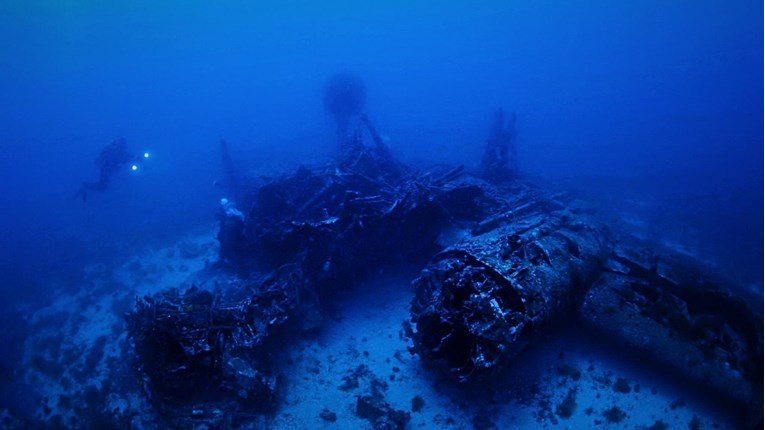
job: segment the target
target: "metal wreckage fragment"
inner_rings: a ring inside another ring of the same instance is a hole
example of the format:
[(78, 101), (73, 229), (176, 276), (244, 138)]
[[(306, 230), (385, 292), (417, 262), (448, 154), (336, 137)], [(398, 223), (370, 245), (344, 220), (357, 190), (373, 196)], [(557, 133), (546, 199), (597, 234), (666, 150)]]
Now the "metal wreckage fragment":
[(588, 290), (579, 311), (580, 318), (597, 332), (610, 338), (620, 346), (687, 379), (708, 392), (707, 397), (717, 397), (741, 407), (740, 415), (756, 421), (762, 417), (763, 369), (762, 316), (756, 316), (742, 297), (734, 294), (741, 288), (729, 281), (705, 272), (699, 264), (690, 257), (655, 246), (649, 247), (637, 240), (631, 239), (620, 242), (613, 250), (603, 272)]
[(424, 173), (403, 167), (369, 148), (359, 147), (341, 163), (312, 170), (303, 167), (293, 176), (267, 184), (260, 188), (248, 217), (247, 229), (250, 235), (252, 258), (262, 265), (275, 266), (298, 260), (309, 278), (314, 282), (321, 296), (341, 292), (359, 277), (387, 264), (425, 260), (441, 248), (438, 242), (439, 236), (447, 226), (480, 219), (498, 203), (477, 183), (458, 179), (465, 171), (461, 168), (449, 169), (435, 168)]
[(749, 306), (702, 279), (700, 264), (667, 253), (651, 263), (625, 241), (617, 240), (587, 206), (573, 199), (549, 194), (514, 177), (493, 185), (458, 168), (415, 169), (401, 165), (380, 144), (371, 149), (356, 141), (338, 163), (312, 169), (305, 168), (256, 188), (249, 208), (241, 213), (227, 203), (221, 219), (221, 258), (250, 274), (224, 291), (191, 290), (182, 294), (174, 290), (139, 300), (135, 310), (127, 315), (132, 351), (147, 394), (161, 410), (178, 419), (214, 421), (271, 410), (277, 401), (277, 367), (270, 360), (269, 346), (320, 324), (321, 302), (347, 290), (360, 275), (390, 263), (432, 260), (414, 282), (415, 294), (411, 308), (413, 350), (426, 361), (441, 364), (460, 381), (468, 381), (499, 370), (558, 319), (577, 315), (595, 329), (652, 357), (654, 362), (674, 368), (701, 386), (715, 388), (734, 401), (751, 408), (762, 395), (762, 325)]
[(609, 248), (603, 225), (589, 217), (573, 203), (567, 204), (544, 198), (531, 197), (530, 201), (518, 205), (516, 210), (510, 210), (495, 228), (485, 232), (481, 224), (475, 231), (476, 235), (439, 253), (414, 283), (416, 297), (412, 303), (412, 318), (416, 328), (413, 338), (420, 355), (444, 364), (462, 382), (497, 368), (520, 351), (562, 312), (571, 307), (596, 276)]
[(315, 329), (322, 321), (317, 299), (297, 265), (285, 265), (261, 282), (244, 281), (239, 285), (230, 285), (228, 291), (212, 292), (194, 287), (182, 293), (174, 289), (137, 300), (135, 309), (125, 315), (137, 371), (147, 398), (176, 426), (185, 428), (203, 421), (215, 425), (234, 425), (255, 415), (270, 412), (276, 405), (279, 386), (269, 350), (279, 339), (279, 332), (293, 333)]
[(476, 380), (502, 370), (508, 361), (535, 339), (552, 322), (566, 318), (579, 320), (620, 347), (641, 355), (647, 362), (680, 376), (736, 410), (744, 425), (749, 426), (762, 418), (763, 363), (762, 318), (736, 292), (742, 289), (731, 282), (712, 277), (700, 262), (688, 256), (655, 245), (649, 246), (628, 235), (610, 233), (604, 225), (574, 203), (540, 198), (535, 201), (515, 204), (516, 209), (478, 224), (473, 230), (473, 236), (437, 254), (414, 282), (415, 294), (411, 308), (413, 350), (428, 362), (444, 369), (461, 382)]
[(278, 396), (278, 367), (273, 364), (271, 346), (319, 326), (321, 319), (320, 301), (346, 290), (358, 276), (384, 265), (411, 258), (422, 262), (439, 249), (438, 238), (446, 224), (483, 219), (498, 203), (483, 193), (482, 181), (461, 178), (464, 169), (434, 168), (423, 172), (407, 169), (376, 149), (358, 146), (339, 163), (313, 169), (301, 168), (294, 174), (279, 178), (260, 186), (253, 194), (252, 205), (246, 216), (227, 200), (221, 201), (220, 258), (237, 267), (236, 274), (224, 271), (216, 276), (226, 287), (211, 292), (197, 287), (182, 293), (174, 289), (137, 300), (135, 309), (126, 315), (132, 354), (147, 396), (162, 414), (179, 426), (190, 422), (214, 425), (273, 410)]

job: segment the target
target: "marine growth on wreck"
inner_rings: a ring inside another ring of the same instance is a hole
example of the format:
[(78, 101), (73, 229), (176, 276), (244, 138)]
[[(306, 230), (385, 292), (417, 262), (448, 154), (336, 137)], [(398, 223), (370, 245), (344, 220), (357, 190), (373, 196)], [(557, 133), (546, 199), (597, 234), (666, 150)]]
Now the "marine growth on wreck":
[[(742, 425), (753, 425), (762, 416), (762, 323), (749, 304), (731, 294), (727, 283), (692, 258), (645, 242), (574, 195), (552, 192), (525, 179), (515, 168), (513, 145), (515, 117), (508, 124), (502, 111), (496, 115), (480, 170), (460, 166), (411, 166), (395, 160), (362, 110), (363, 87), (357, 78), (342, 74), (328, 85), (325, 102), (338, 121), (339, 155), (328, 163), (301, 167), (296, 172), (251, 185), (242, 180), (230, 191), (237, 201), (222, 200), (219, 215), (219, 261), (210, 275), (219, 287), (211, 291), (195, 287), (184, 291), (173, 289), (139, 300), (127, 317), (134, 366), (147, 400), (174, 425), (244, 423), (254, 415), (267, 415), (277, 409), (287, 387), (280, 382), (280, 351), (291, 348), (288, 339), (320, 330), (329, 305), (351, 291), (365, 275), (404, 262), (421, 264), (422, 272), (412, 283), (410, 318), (405, 322), (410, 354), (430, 372), (459, 384), (490, 387), (492, 379), (512, 368), (517, 357), (563, 325), (581, 326), (594, 340), (644, 357), (646, 365), (671, 371), (691, 384), (715, 393), (738, 412)], [(357, 413), (377, 429), (404, 429), (409, 416), (388, 406), (379, 392), (358, 399)], [(348, 125), (358, 117), (356, 130)]]

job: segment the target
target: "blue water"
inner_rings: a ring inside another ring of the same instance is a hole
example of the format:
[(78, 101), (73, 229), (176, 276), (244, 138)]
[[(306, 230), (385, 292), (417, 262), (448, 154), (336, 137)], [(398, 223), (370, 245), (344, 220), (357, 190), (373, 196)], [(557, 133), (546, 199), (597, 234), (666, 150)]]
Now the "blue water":
[[(137, 250), (170, 242), (197, 229), (211, 229), (221, 189), (213, 184), (221, 177), (216, 144), (226, 138), (238, 163), (256, 176), (330, 157), (334, 149), (334, 125), (321, 104), (321, 85), (336, 72), (353, 71), (365, 80), (368, 96), (367, 111), (399, 159), (478, 165), (494, 109), (500, 106), (517, 113), (519, 165), (524, 174), (554, 188), (573, 189), (606, 206), (624, 208), (651, 228), (650, 233), (680, 245), (761, 295), (763, 266), (763, 4), (754, 0), (674, 1), (419, 1), (354, 2), (350, 1), (86, 1), (0, 0), (0, 290), (9, 309), (20, 303), (45, 303), (49, 279), (76, 280), (87, 263), (125, 259)], [(106, 143), (123, 136), (133, 151), (150, 151), (152, 156), (138, 172), (118, 174), (104, 193), (93, 193), (86, 204), (73, 197), (81, 181), (98, 178), (94, 160)]]

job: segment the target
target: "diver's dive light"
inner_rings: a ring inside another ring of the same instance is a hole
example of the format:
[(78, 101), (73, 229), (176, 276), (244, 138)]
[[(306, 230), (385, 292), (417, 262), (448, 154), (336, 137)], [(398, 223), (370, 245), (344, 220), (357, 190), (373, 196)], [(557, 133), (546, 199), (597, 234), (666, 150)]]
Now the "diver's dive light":
[[(129, 169), (133, 172), (135, 172), (139, 170), (141, 165), (141, 160), (136, 160), (136, 163), (131, 164)], [(142, 159), (146, 159), (150, 158), (151, 154), (147, 151), (142, 153)]]

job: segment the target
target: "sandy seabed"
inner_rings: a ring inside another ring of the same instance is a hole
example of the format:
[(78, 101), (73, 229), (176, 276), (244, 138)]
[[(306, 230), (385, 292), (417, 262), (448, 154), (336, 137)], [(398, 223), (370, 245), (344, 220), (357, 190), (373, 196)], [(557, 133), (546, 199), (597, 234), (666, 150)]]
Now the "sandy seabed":
[[(377, 273), (331, 303), (324, 303), (327, 313), (320, 333), (309, 338), (298, 338), (281, 353), (284, 395), (274, 415), (262, 418), (248, 427), (275, 429), (371, 429), (373, 424), (355, 415), (357, 397), (380, 391), (391, 407), (411, 412), (407, 429), (543, 429), (733, 429), (721, 410), (695, 392), (635, 362), (627, 361), (571, 333), (551, 335), (519, 356), (509, 374), (495, 380), (491, 387), (458, 385), (425, 367), (418, 357), (409, 353), (402, 323), (407, 320), (412, 293), (410, 282), (417, 274), (417, 269), (404, 269), (397, 273)], [(31, 413), (48, 427), (93, 428), (115, 416), (129, 428), (165, 428), (155, 417), (125, 354), (127, 339), (123, 313), (131, 309), (135, 298), (173, 287), (183, 289), (203, 281), (218, 253), (213, 234), (204, 231), (162, 248), (150, 249), (128, 260), (88, 267), (79, 287), (62, 286), (46, 306), (27, 310), (30, 334), (26, 340), (23, 364), (15, 374), (20, 386), (30, 389), (21, 395), (33, 397)], [(0, 428), (27, 428), (30, 424), (17, 409), (0, 405)]]

